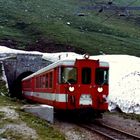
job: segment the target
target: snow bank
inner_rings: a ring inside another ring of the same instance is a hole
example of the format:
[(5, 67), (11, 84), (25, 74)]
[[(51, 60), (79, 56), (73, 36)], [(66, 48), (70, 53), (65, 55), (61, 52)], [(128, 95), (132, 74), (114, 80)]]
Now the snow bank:
[(11, 53), (15, 54), (19, 54), (18, 53), (22, 54), (26, 53), (27, 54), (43, 54), (41, 52), (35, 51), (26, 51), (13, 49), (3, 46), (0, 46), (0, 54), (8, 53), (6, 54), (10, 53), (13, 54)]
[(4, 82), (5, 80), (6, 84), (6, 88), (8, 89), (8, 85), (7, 78), (5, 74), (4, 67), (2, 63), (2, 77), (1, 77)]
[(60, 59), (62, 60), (67, 59), (74, 59), (79, 58), (79, 59), (83, 58), (83, 55), (77, 54), (73, 52), (67, 52), (69, 53), (65, 52), (60, 52), (62, 53), (44, 53), (42, 58), (50, 61), (55, 62), (59, 60)]
[(109, 90), (109, 100), (110, 104), (109, 109), (110, 111), (117, 107), (119, 107), (123, 112), (128, 113), (133, 113), (140, 114), (140, 73), (140, 58), (134, 56), (124, 55), (105, 55), (101, 56), (96, 56), (91, 58), (96, 58), (109, 62), (110, 68), (110, 76), (109, 81), (110, 85)]
[[(110, 68), (110, 74), (109, 81), (110, 85), (109, 90), (109, 102), (110, 104), (109, 109), (110, 111), (117, 107), (118, 107), (124, 112), (129, 113), (133, 113), (140, 114), (140, 67), (140, 58), (134, 56), (124, 55), (100, 55), (98, 56), (92, 56), (89, 58), (94, 59), (100, 59), (101, 61), (105, 61), (109, 62)], [(43, 54), (43, 59), (49, 60), (53, 62), (57, 61), (60, 59), (72, 59), (79, 58), (79, 59), (83, 57), (83, 55), (80, 55), (72, 52), (68, 53), (64, 52), (60, 53), (51, 53), (29, 52), (18, 50), (10, 49), (6, 47), (2, 46), (0, 46), (0, 54), (5, 53), (20, 53)]]

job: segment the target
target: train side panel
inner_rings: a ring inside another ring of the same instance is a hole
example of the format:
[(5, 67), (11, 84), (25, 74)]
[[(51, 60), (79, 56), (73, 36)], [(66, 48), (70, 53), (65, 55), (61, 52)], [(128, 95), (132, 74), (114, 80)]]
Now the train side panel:
[(58, 83), (58, 75), (57, 68), (56, 68), (49, 71), (39, 75), (27, 80), (24, 80), (22, 83), (22, 92), (24, 97), (33, 101), (49, 105), (56, 107), (54, 108), (62, 109), (66, 109), (67, 96), (64, 91), (63, 94), (60, 89), (60, 87)]

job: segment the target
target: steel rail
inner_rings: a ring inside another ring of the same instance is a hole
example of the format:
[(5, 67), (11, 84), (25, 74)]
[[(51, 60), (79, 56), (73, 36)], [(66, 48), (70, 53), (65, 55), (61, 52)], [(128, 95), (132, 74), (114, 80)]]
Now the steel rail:
[(79, 125), (78, 123), (79, 126), (83, 128), (88, 130), (89, 131), (94, 132), (101, 135), (101, 136), (105, 136), (105, 137), (110, 139), (111, 140), (115, 140), (114, 137), (111, 136), (107, 134), (96, 129), (90, 126), (81, 124)]
[[(85, 124), (78, 124), (79, 126), (88, 130), (89, 131), (97, 133), (111, 140), (116, 140), (116, 138), (116, 137), (111, 136), (111, 134), (107, 134), (107, 133), (102, 131), (102, 128), (109, 129), (113, 132), (115, 131), (115, 132), (123, 135), (129, 137), (134, 140), (140, 140), (140, 137), (129, 133), (118, 129), (116, 128), (114, 128), (105, 124), (98, 124), (100, 125), (96, 124), (90, 124), (92, 125), (87, 124), (89, 125)], [(101, 130), (100, 130), (97, 128), (94, 127), (96, 126), (101, 127)], [(120, 140), (119, 139), (118, 137), (117, 140)]]
[(140, 140), (140, 136), (137, 136), (133, 134), (127, 132), (116, 128), (110, 126), (102, 123), (101, 125), (100, 123), (100, 125), (110, 129), (112, 130), (116, 130), (114, 131), (124, 134), (133, 138), (138, 139)]

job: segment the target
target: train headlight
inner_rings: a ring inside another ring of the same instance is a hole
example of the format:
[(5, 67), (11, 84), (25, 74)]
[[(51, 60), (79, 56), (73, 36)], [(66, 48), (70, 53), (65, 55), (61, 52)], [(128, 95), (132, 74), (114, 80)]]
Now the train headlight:
[(71, 86), (68, 88), (70, 92), (72, 92), (76, 89), (75, 88)]
[(98, 87), (97, 91), (100, 92), (104, 91), (103, 90), (103, 88), (102, 87)]

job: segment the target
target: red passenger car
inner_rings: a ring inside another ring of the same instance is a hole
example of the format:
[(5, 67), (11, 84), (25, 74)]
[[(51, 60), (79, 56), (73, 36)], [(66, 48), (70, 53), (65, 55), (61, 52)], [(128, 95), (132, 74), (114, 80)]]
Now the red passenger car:
[(109, 66), (107, 62), (102, 62), (98, 60), (94, 60), (90, 59), (87, 57), (83, 58), (85, 59), (67, 60), (60, 60), (46, 67), (27, 77), (22, 80), (22, 93), (25, 98), (41, 103), (53, 106), (55, 109), (68, 110), (74, 110), (81, 109), (83, 110), (87, 108), (97, 112), (103, 112), (107, 110), (108, 110), (108, 104), (107, 100), (109, 87), (108, 84), (108, 76)]

